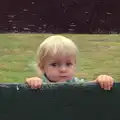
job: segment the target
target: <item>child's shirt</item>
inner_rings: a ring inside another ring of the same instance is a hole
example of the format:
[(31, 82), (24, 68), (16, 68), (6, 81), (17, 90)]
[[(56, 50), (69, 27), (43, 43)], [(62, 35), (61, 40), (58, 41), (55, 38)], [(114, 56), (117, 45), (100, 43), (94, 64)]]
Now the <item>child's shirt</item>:
[[(72, 80), (68, 80), (64, 82), (67, 83), (74, 83), (81, 84), (87, 82), (83, 79), (80, 79), (76, 77), (75, 76)], [(44, 74), (42, 77), (43, 82), (46, 83), (51, 83), (48, 79), (46, 75)]]

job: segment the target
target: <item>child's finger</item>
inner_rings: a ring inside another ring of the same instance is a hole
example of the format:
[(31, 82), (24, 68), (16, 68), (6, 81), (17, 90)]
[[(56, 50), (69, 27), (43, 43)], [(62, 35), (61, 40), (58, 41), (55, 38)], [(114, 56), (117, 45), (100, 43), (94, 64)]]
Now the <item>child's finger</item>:
[(111, 80), (109, 81), (108, 90), (111, 90)]
[(112, 78), (110, 81), (110, 86), (113, 87), (114, 82)]
[(105, 80), (104, 85), (104, 90), (108, 90), (108, 87), (109, 85)]
[(112, 80), (109, 80), (107, 84), (107, 90), (110, 90), (111, 89), (111, 85), (110, 81)]
[(110, 80), (108, 87), (108, 90), (112, 90), (111, 89), (113, 85), (113, 80)]
[(33, 88), (38, 88), (38, 83), (39, 85), (38, 80), (35, 80), (33, 86), (35, 87)]
[(100, 84), (101, 88), (104, 88), (104, 83), (102, 81)]
[(111, 81), (112, 81), (110, 77), (106, 77), (105, 82), (105, 88), (106, 90), (110, 90), (111, 88)]
[(29, 84), (33, 90), (34, 88), (34, 80), (30, 80), (30, 84)]
[(37, 88), (40, 88), (42, 83), (41, 84), (41, 80), (37, 80), (36, 85)]
[(101, 88), (104, 88), (105, 87), (104, 82), (105, 76), (103, 75), (102, 77), (101, 75), (99, 79), (103, 81), (100, 82)]
[(25, 83), (29, 84), (30, 80), (29, 82), (29, 78), (26, 78)]
[(34, 88), (40, 88), (42, 83), (42, 80), (38, 78), (35, 78), (33, 85)]
[(104, 74), (103, 78), (104, 84), (104, 90), (108, 90), (109, 88), (108, 89), (109, 85), (109, 80), (108, 79)]
[(108, 90), (110, 90), (113, 85), (113, 81), (112, 77), (109, 77), (107, 81), (108, 81), (107, 85), (108, 83)]

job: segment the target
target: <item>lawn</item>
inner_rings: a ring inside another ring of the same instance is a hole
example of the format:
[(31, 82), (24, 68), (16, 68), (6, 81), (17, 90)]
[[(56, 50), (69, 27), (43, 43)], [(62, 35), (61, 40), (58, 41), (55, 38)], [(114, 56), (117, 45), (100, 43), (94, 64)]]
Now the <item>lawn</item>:
[[(120, 72), (119, 74), (120, 68), (120, 40), (120, 35), (90, 35), (70, 34), (64, 34), (64, 35), (73, 40), (77, 45), (80, 51), (78, 57), (77, 69), (76, 76), (85, 78), (89, 80), (90, 80), (94, 79), (97, 75), (101, 74), (105, 74), (112, 75), (113, 77), (116, 81), (120, 81)], [(43, 40), (47, 37), (51, 35), (52, 34), (0, 34), (0, 82), (24, 82), (25, 78), (28, 77), (34, 76), (36, 75), (35, 66), (34, 68), (36, 50), (38, 46), (41, 42)]]

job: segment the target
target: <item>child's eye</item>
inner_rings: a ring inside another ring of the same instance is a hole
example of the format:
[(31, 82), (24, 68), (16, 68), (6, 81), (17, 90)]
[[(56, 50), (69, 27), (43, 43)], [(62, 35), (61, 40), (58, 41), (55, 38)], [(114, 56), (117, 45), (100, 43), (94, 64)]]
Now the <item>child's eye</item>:
[(56, 67), (57, 65), (57, 63), (53, 63), (50, 65)]
[(71, 63), (66, 63), (67, 66), (71, 66), (73, 64)]

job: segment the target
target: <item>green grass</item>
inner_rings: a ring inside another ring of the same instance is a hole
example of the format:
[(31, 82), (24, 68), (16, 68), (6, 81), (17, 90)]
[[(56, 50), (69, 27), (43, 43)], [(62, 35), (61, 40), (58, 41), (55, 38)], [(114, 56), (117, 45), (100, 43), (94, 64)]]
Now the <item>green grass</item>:
[[(79, 77), (83, 77), (89, 80), (90, 80), (94, 79), (97, 75), (102, 74), (107, 74), (112, 76), (116, 81), (120, 81), (120, 35), (85, 35), (75, 34), (77, 35), (71, 34), (63, 34), (66, 36), (72, 39), (77, 45), (80, 51), (80, 52), (78, 56), (77, 75)], [(36, 74), (33, 64), (35, 60), (35, 56), (37, 48), (41, 41), (45, 39), (47, 37), (51, 35), (52, 34), (0, 34), (0, 82), (24, 82), (25, 78), (28, 77), (35, 76)]]

